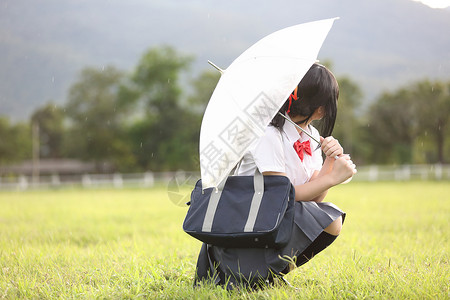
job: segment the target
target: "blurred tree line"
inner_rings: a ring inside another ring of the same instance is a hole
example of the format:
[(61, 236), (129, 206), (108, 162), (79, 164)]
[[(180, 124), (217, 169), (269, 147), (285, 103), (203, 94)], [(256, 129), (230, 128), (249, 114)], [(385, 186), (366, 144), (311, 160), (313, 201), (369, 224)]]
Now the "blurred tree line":
[[(198, 148), (200, 124), (205, 107), (220, 76), (215, 70), (205, 71), (192, 81), (189, 96), (181, 88), (180, 75), (188, 71), (193, 58), (179, 53), (169, 46), (149, 49), (140, 59), (134, 70), (129, 74), (112, 66), (101, 69), (85, 68), (68, 92), (67, 102), (63, 107), (50, 103), (35, 110), (28, 122), (13, 124), (5, 117), (0, 117), (0, 164), (4, 165), (32, 158), (31, 128), (37, 125), (39, 129), (39, 157), (44, 158), (74, 158), (95, 163), (99, 166), (105, 162), (112, 163), (116, 171), (125, 172), (150, 170), (159, 171), (183, 169), (198, 170)], [(340, 89), (338, 117), (333, 135), (338, 138), (346, 151), (360, 164), (446, 163), (449, 159), (450, 147), (450, 82), (431, 81), (425, 80), (381, 95), (362, 113), (361, 105), (362, 91), (349, 77), (338, 78)]]

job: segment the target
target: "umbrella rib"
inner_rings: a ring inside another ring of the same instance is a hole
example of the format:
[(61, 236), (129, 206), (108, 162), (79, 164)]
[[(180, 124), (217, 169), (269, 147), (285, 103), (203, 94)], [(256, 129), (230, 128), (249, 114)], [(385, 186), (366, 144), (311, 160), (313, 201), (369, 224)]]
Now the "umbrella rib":
[(215, 68), (222, 74), (224, 73), (224, 70), (219, 67), (209, 60), (208, 59), (208, 63)]

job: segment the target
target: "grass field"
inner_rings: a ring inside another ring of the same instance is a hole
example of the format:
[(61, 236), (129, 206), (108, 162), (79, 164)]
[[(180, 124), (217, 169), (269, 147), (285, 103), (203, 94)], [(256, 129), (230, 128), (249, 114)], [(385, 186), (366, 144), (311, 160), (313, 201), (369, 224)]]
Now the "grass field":
[(188, 208), (176, 205), (168, 199), (167, 188), (108, 190), (71, 190), (8, 192), (0, 192), (0, 298), (13, 299), (17, 298), (54, 299), (86, 298), (119, 299), (136, 298), (159, 299), (412, 299), (450, 299), (449, 241), (450, 199), (450, 182), (409, 182), (405, 183), (353, 183), (337, 187), (328, 194), (328, 198), (348, 213), (342, 233), (335, 243), (307, 264), (290, 273), (287, 278), (296, 289), (277, 286), (254, 292), (238, 291), (228, 292), (219, 287), (210, 286), (194, 289), (192, 285), (195, 265), (200, 243), (183, 232), (180, 226)]

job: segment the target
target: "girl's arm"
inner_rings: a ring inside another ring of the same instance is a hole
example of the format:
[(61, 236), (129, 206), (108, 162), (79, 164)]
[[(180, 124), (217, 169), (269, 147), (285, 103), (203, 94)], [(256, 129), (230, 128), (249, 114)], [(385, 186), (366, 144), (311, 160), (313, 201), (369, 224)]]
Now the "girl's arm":
[[(320, 202), (325, 196), (328, 189), (333, 186), (337, 184), (333, 178), (334, 177), (327, 175), (321, 177), (317, 177), (316, 179), (300, 185), (295, 186), (295, 201), (316, 201)], [(270, 175), (277, 175), (286, 176), (286, 173), (276, 172), (263, 172), (263, 176)]]
[[(351, 177), (356, 173), (356, 167), (350, 159), (349, 155), (344, 155), (337, 159), (334, 159), (333, 166), (330, 172), (322, 174), (319, 172), (315, 173), (309, 182), (295, 186), (295, 201), (315, 201), (319, 202), (323, 200), (329, 188), (339, 184)], [(263, 175), (277, 175), (286, 176), (286, 174), (281, 172), (263, 172)], [(323, 166), (326, 166), (326, 160)]]
[(319, 176), (319, 171), (315, 171), (313, 175), (309, 181), (303, 184), (295, 186), (296, 201), (309, 201), (322, 202), (326, 195), (328, 191), (328, 189), (335, 185), (332, 177), (324, 175)]
[[(337, 184), (333, 177), (329, 175), (323, 175), (325, 176), (318, 177), (314, 180), (307, 182), (307, 183), (295, 186), (295, 201), (312, 201), (317, 199), (319, 201), (323, 200), (326, 194), (326, 191), (331, 187)], [(277, 175), (286, 176), (286, 173), (276, 172), (263, 172), (263, 176), (270, 175)]]
[[(315, 171), (311, 177), (310, 182), (315, 180), (318, 178), (330, 173), (333, 167), (335, 159), (334, 158), (326, 157), (325, 161), (324, 162), (320, 171)], [(322, 192), (311, 200), (312, 201), (318, 202), (322, 202), (325, 197), (326, 197), (328, 190), (328, 188)]]
[[(310, 181), (301, 185), (295, 186), (296, 196), (296, 201), (309, 201), (322, 202), (328, 191), (328, 189), (343, 182), (354, 175), (356, 172), (356, 167), (350, 159), (349, 155), (344, 155), (337, 159), (333, 159), (333, 168), (328, 172), (318, 172), (316, 171)], [(323, 166), (326, 166), (326, 161)]]
[[(320, 171), (315, 171), (311, 177), (310, 181), (312, 181), (327, 174), (331, 172), (335, 161), (335, 157), (340, 157), (343, 153), (343, 149), (337, 140), (334, 137), (330, 136), (326, 138), (320, 137), (321, 144), (322, 146), (322, 150), (325, 155), (325, 160)], [(317, 202), (322, 202), (326, 196), (329, 188), (328, 188), (312, 199), (310, 200)]]

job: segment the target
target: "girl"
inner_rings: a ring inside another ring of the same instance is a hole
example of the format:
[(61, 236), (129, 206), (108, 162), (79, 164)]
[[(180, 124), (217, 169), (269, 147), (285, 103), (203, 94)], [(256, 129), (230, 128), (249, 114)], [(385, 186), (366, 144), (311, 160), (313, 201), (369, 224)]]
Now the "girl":
[[(253, 175), (257, 167), (264, 176), (277, 175), (287, 176), (295, 187), (295, 222), (290, 242), (283, 249), (223, 248), (204, 244), (199, 255), (196, 280), (211, 278), (218, 284), (223, 284), (230, 288), (239, 283), (252, 284), (262, 279), (271, 281), (274, 275), (286, 274), (296, 267), (302, 265), (333, 242), (340, 233), (345, 214), (333, 204), (324, 202), (328, 189), (345, 181), (356, 173), (356, 166), (344, 152), (338, 141), (331, 136), (337, 114), (338, 84), (332, 73), (322, 65), (314, 64), (309, 70), (280, 110), (294, 122), (321, 142), (321, 149), (325, 156), (324, 161), (319, 146), (299, 129), (279, 115), (274, 118), (254, 148), (245, 154), (237, 171), (237, 175)], [(321, 131), (324, 139), (310, 123), (315, 120), (321, 120)]]

